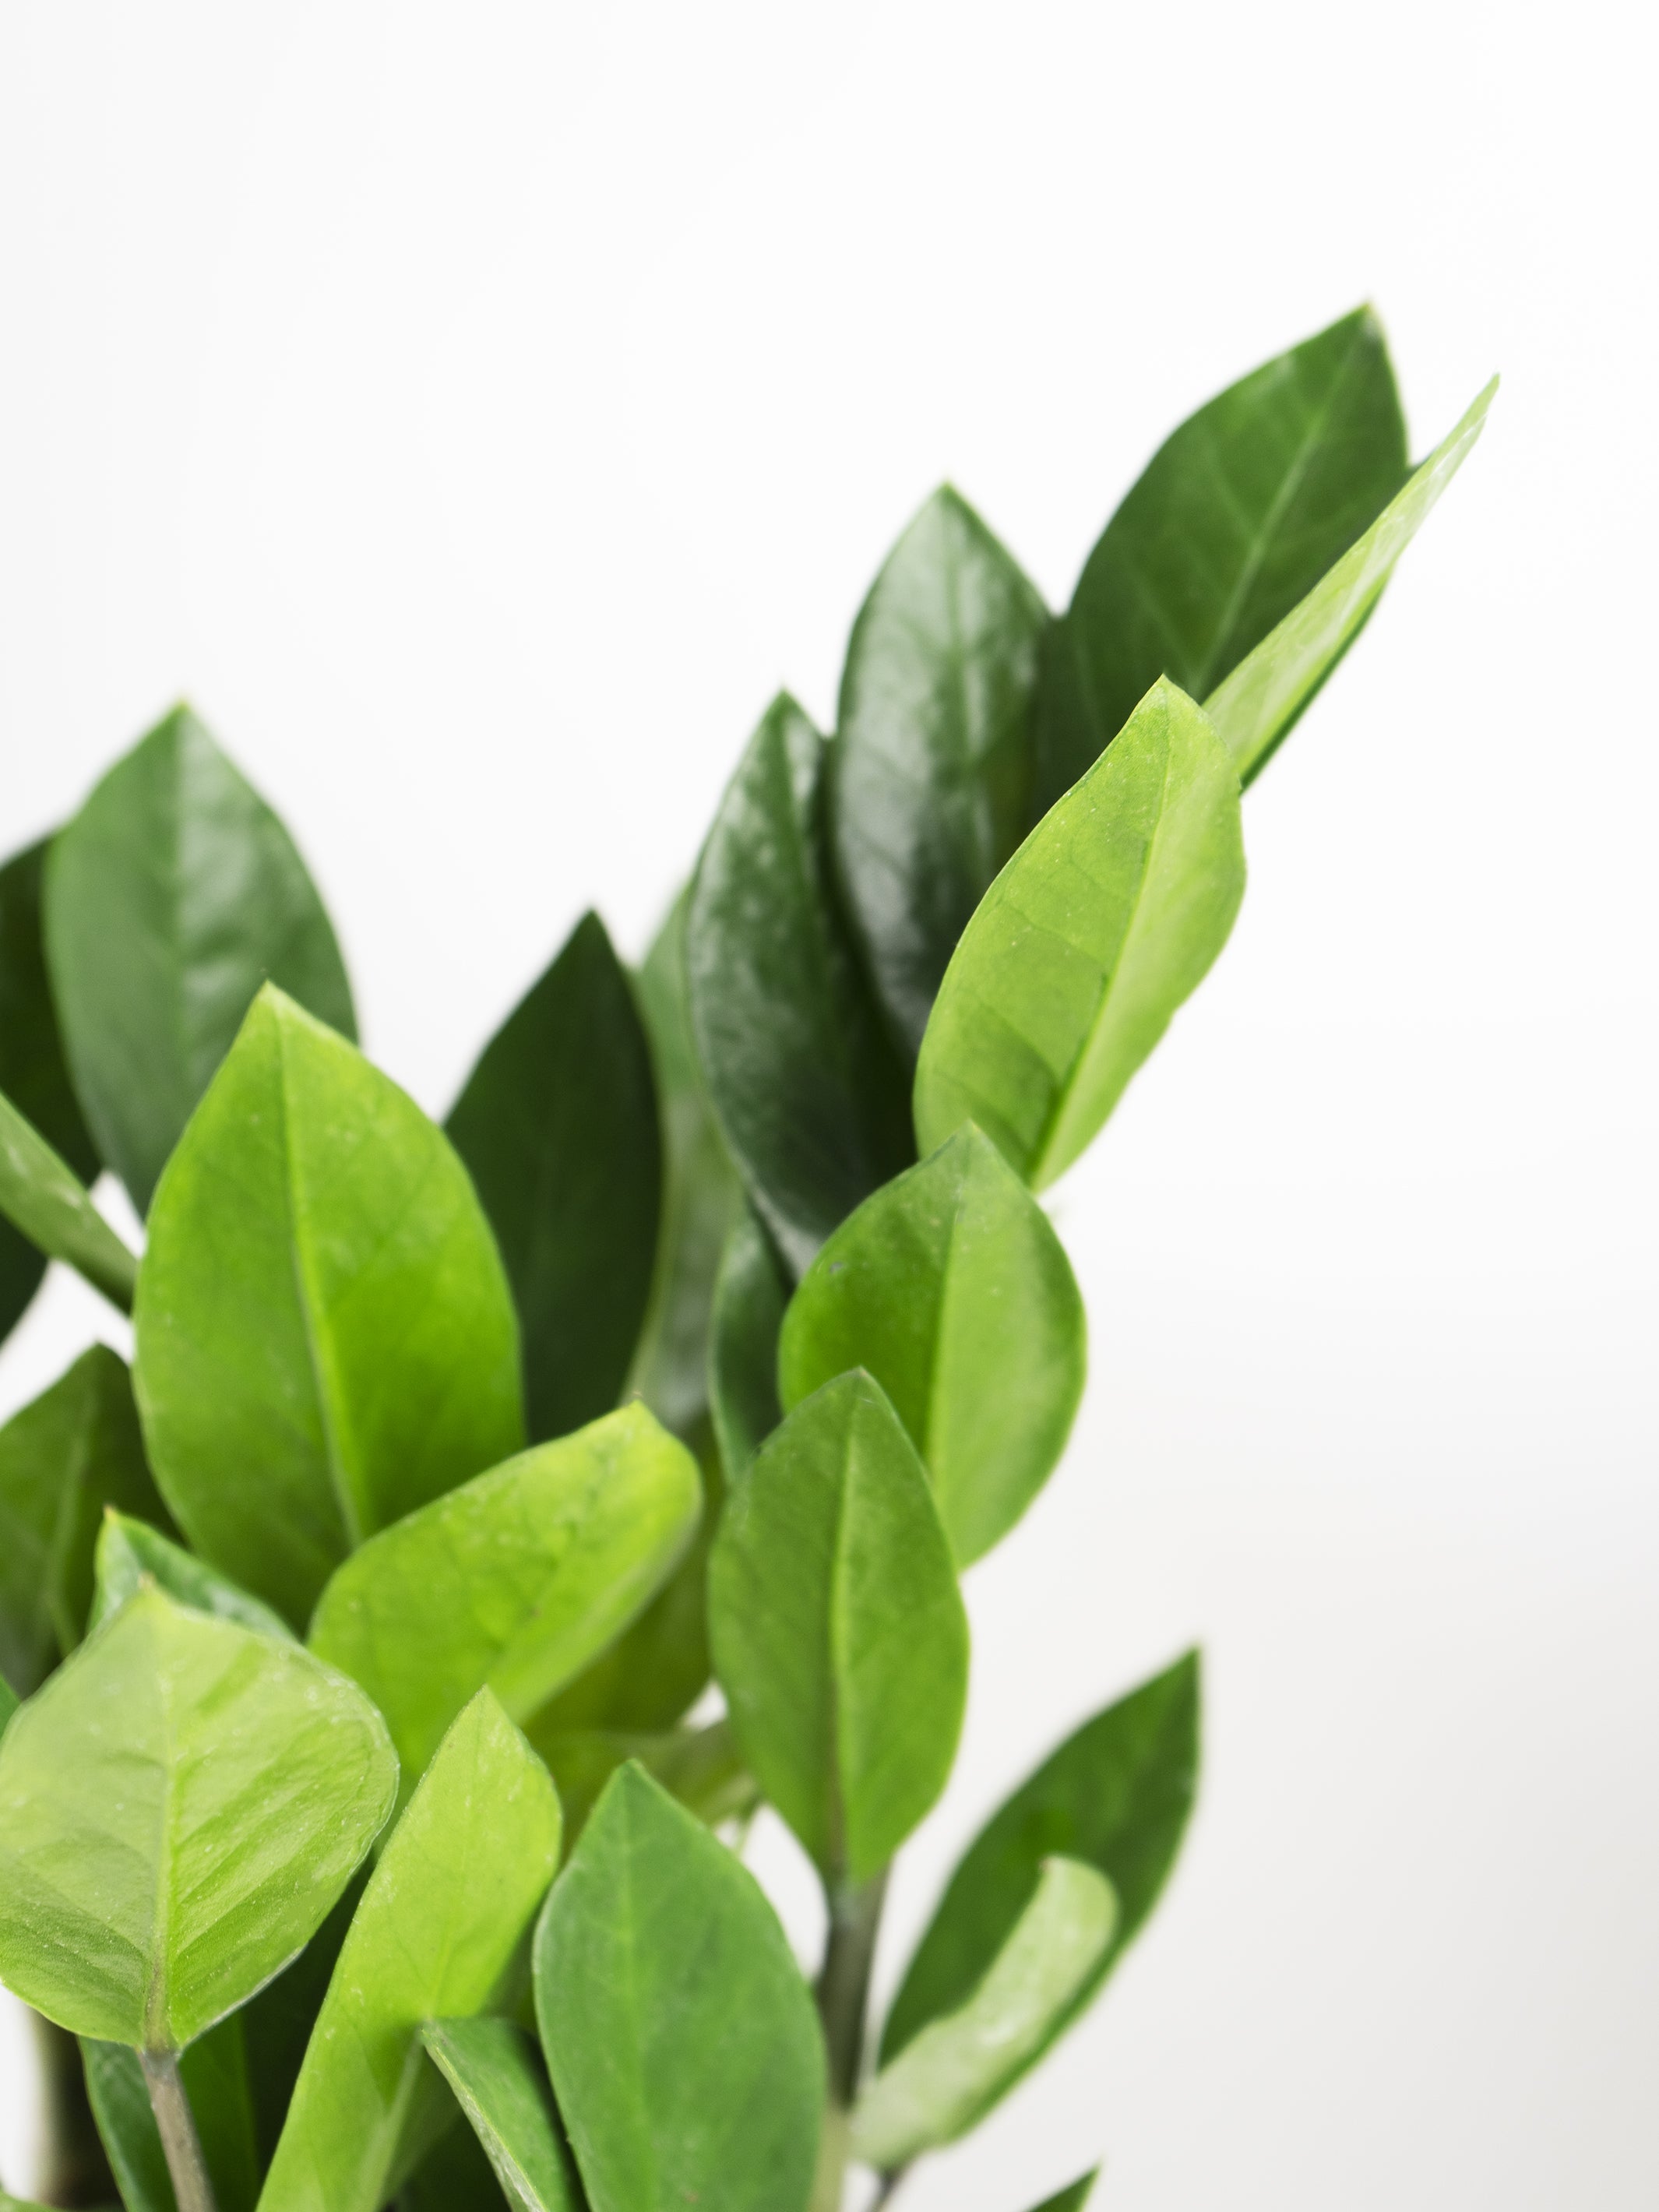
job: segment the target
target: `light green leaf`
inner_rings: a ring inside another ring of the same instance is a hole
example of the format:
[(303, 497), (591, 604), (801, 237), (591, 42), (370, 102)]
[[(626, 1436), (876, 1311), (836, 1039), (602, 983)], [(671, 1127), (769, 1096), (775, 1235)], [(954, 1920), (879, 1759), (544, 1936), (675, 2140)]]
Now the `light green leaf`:
[(1237, 776), (1204, 714), (1175, 686), (1160, 679), (1094, 767), (1045, 817), (1000, 874), (972, 919), (951, 963), (922, 1046), (915, 1086), (916, 1131), (925, 1154), (969, 1118), (978, 1122), (1033, 1188), (1050, 1184), (1091, 1143), (1131, 1079), (1224, 945), (1243, 894), (1244, 866)]
[(623, 1766), (611, 1781), (550, 1899), (536, 1935), (534, 1973), (538, 2021), (558, 2102), (594, 2212), (678, 2212), (699, 2201), (725, 2212), (805, 2212), (812, 2179), (825, 2075), (812, 2002), (770, 1905), (738, 1860), (636, 1767)]
[(270, 981), (348, 1037), (356, 1035), (349, 989), (329, 920), (289, 835), (187, 707), (178, 708), (111, 769), (52, 846), (46, 869), (45, 913), (47, 959), (70, 1066), (97, 1147), (144, 1212), (161, 1170), (263, 982)]
[(368, 1541), (334, 1574), (318, 1606), (309, 1639), (313, 1650), (360, 1682), (385, 1713), (404, 1768), (404, 1791), (412, 1787), (459, 1711), (488, 1683), (511, 1718), (527, 1719), (627, 1626), (672, 1571), (693, 1534), (701, 1509), (700, 1480), (692, 1455), (636, 1401), (566, 1438), (536, 1447), (414, 1513)]
[(516, 1318), (495, 1244), (460, 1160), (410, 1099), (340, 1037), (270, 988), (261, 993), (177, 1151), (155, 1197), (136, 1305), (137, 1394), (156, 1480), (195, 1550), (302, 1628), (331, 1569), (364, 1537), (517, 1451), (523, 1443)]
[(745, 1215), (732, 1226), (725, 1248), (716, 1285), (709, 1345), (709, 1395), (716, 1437), (727, 1488), (744, 1472), (761, 1444), (783, 1418), (777, 1381), (777, 1340), (789, 1291), (766, 1233), (752, 1216)]
[(740, 1748), (757, 1780), (831, 1885), (862, 1882), (878, 1872), (938, 1798), (950, 1771), (963, 1718), (968, 1674), (968, 1629), (949, 1549), (922, 1465), (886, 1398), (868, 1376), (855, 1372), (827, 1384), (789, 1414), (729, 1498), (710, 1565), (710, 1628), (715, 1665)]
[(1450, 434), (1419, 468), (1360, 538), (1206, 700), (1206, 708), (1243, 783), (1249, 783), (1260, 770), (1366, 619), (1395, 563), (1479, 438), (1498, 381), (1495, 377), (1477, 398)]
[(112, 1504), (161, 1519), (166, 1513), (148, 1471), (126, 1365), (113, 1351), (97, 1344), (82, 1354), (60, 1379), (0, 1428), (0, 1668), (22, 1696), (31, 1693), (56, 1662), (81, 1641), (94, 1595), (94, 1552), (105, 1507)]
[(300, 1649), (183, 1608), (155, 1589), (142, 1591), (79, 1650), (16, 1716), (0, 1746), (0, 1979), (51, 2020), (78, 2034), (164, 2053), (185, 2047), (276, 1973), (313, 1935), (386, 1819), (396, 1789), (396, 1763), (381, 1720), (358, 1690)]
[(386, 1844), (351, 1925), (313, 2032), (260, 2203), (260, 2212), (375, 2212), (446, 2124), (453, 2104), (424, 2059), (420, 2032), (429, 2019), (469, 2016), (498, 2002), (558, 1859), (559, 1803), (547, 1771), (485, 1689), (455, 1722)]
[(744, 1765), (728, 1721), (720, 1720), (701, 1728), (678, 1728), (653, 1734), (617, 1731), (552, 1733), (533, 1721), (526, 1732), (554, 1774), (564, 1814), (566, 1850), (572, 1848), (611, 1773), (633, 1759), (700, 1820), (711, 1826), (751, 1814), (759, 1801), (756, 1784)]
[[(202, 2036), (184, 2056), (179, 2066), (219, 2212), (253, 2212), (261, 2181), (243, 2036), (243, 2015), (235, 2014)], [(176, 2201), (138, 2053), (121, 2045), (88, 2039), (82, 2045), (89, 2100), (126, 2212), (175, 2212)]]
[(1033, 720), (1040, 644), (1049, 619), (1038, 592), (974, 511), (947, 485), (928, 500), (890, 552), (856, 620), (847, 652), (833, 760), (834, 830), (840, 878), (877, 991), (908, 1060), (913, 1060), (951, 953), (976, 903), (1021, 839), (1031, 817)]
[(135, 1595), (147, 1579), (181, 1605), (289, 1643), (296, 1641), (283, 1619), (228, 1579), (144, 1522), (119, 1512), (106, 1506), (94, 1552), (96, 1589), (88, 1626), (89, 1633)]
[(623, 1391), (645, 1318), (658, 1243), (663, 1161), (650, 1051), (632, 988), (597, 915), (589, 913), (485, 1048), (447, 1121), (447, 1133), (470, 1171), (500, 1246), (520, 1311), (529, 1437), (534, 1442), (563, 1435), (614, 1407)]
[(1082, 1391), (1086, 1359), (1083, 1304), (1067, 1259), (1045, 1214), (988, 1139), (969, 1123), (925, 1161), (869, 1198), (829, 1240), (794, 1292), (779, 1340), (781, 1401), (791, 1408), (836, 1376), (861, 1366), (882, 1386), (927, 1467), (942, 1521), (959, 1567), (986, 1553), (1018, 1520), (1057, 1463)]
[(1103, 1959), (1113, 1939), (1119, 1912), (1110, 1885), (1095, 1869), (1075, 1860), (1055, 1856), (1044, 1862), (1036, 1892), (977, 1987), (961, 2008), (925, 2027), (862, 2092), (852, 2113), (854, 2154), (880, 2170), (891, 2170), (969, 2131), (1047, 2048)]
[(236, 2015), (243, 2025), (261, 2169), (273, 2158), (307, 2049), (344, 1941), (371, 1873), (368, 1863), (358, 1869), (304, 1951)]
[(540, 2052), (526, 2033), (504, 2019), (477, 2019), (429, 2022), (423, 2031), (424, 2047), (454, 2092), (515, 2212), (581, 2212), (582, 2195), (563, 2137)]
[(124, 1313), (131, 1310), (137, 1263), (132, 1253), (97, 1211), (84, 1184), (7, 1097), (0, 1093), (0, 1214), (41, 1254), (68, 1264)]

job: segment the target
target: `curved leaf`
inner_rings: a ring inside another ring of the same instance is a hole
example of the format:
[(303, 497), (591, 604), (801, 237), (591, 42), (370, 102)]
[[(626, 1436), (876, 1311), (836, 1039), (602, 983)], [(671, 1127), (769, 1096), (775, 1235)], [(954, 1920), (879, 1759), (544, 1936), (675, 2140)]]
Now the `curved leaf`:
[(161, 1170), (263, 983), (270, 981), (348, 1038), (356, 1035), (349, 988), (329, 919), (288, 833), (188, 708), (180, 706), (112, 769), (53, 842), (46, 864), (45, 904), (46, 952), (69, 1065), (96, 1146), (144, 1212)]
[[(216, 2212), (253, 2212), (261, 2182), (240, 2014), (234, 2014), (201, 2037), (183, 2057), (179, 2067), (215, 2196)], [(89, 2100), (126, 2212), (175, 2212), (176, 2200), (139, 2055), (122, 2045), (88, 2040), (82, 2045)]]
[(495, 1245), (461, 1162), (412, 1101), (342, 1039), (269, 987), (260, 996), (179, 1146), (155, 1198), (136, 1304), (137, 1395), (156, 1480), (194, 1549), (302, 1627), (331, 1570), (364, 1537), (516, 1451), (523, 1445), (516, 1320)]
[(915, 1086), (915, 1122), (923, 1152), (931, 1152), (966, 1120), (976, 1121), (1034, 1188), (1050, 1183), (1088, 1146), (1137, 1070), (1224, 945), (1243, 893), (1244, 866), (1237, 777), (1204, 714), (1176, 687), (1160, 679), (1094, 767), (1047, 815), (1000, 875), (969, 924), (950, 966), (922, 1046)]
[(1035, 2212), (1080, 2212), (1088, 2200), (1099, 2172), (1097, 2167), (1045, 2200), (1035, 2209)]
[(432, 2021), (423, 2030), (424, 2048), (452, 2087), (515, 2212), (581, 2212), (581, 2192), (562, 2130), (540, 2053), (529, 2035), (509, 2021), (495, 2019)]
[(714, 1425), (727, 1487), (735, 1483), (782, 1418), (777, 1376), (778, 1337), (789, 1293), (769, 1237), (752, 1216), (745, 1215), (733, 1225), (726, 1242), (717, 1280), (709, 1343), (709, 1389)]
[(149, 1582), (183, 1606), (291, 1644), (296, 1640), (286, 1622), (274, 1611), (147, 1523), (106, 1506), (94, 1553), (95, 1593), (87, 1626), (88, 1632), (99, 1626)]
[(99, 1212), (82, 1182), (9, 1099), (0, 1093), (0, 1214), (40, 1255), (68, 1263), (124, 1313), (131, 1310), (137, 1264), (131, 1252)]

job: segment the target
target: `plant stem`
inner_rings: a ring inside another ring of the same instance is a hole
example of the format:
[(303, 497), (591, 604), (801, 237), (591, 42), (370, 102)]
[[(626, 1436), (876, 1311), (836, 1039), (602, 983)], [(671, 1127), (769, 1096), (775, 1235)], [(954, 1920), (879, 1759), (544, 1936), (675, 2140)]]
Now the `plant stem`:
[(176, 2052), (139, 2052), (151, 2104), (173, 2184), (179, 2212), (217, 2212), (214, 2195)]
[(45, 2204), (71, 2209), (112, 2204), (117, 2193), (91, 2111), (79, 2046), (75, 2038), (33, 2012), (28, 2016), (40, 2060), (44, 2141), (37, 2191)]
[(828, 2055), (830, 2096), (812, 2200), (812, 2212), (839, 2212), (850, 2142), (848, 2117), (858, 2087), (861, 2067), (869, 1985), (887, 1880), (886, 1871), (858, 1887), (838, 1887), (828, 1893), (830, 1928), (816, 1994)]

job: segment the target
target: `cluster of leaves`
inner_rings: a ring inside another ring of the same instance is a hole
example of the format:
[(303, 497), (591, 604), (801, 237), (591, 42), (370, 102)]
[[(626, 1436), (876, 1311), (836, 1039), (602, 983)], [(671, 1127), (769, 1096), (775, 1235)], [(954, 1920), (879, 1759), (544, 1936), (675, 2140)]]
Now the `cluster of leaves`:
[[(0, 1435), (0, 1979), (82, 2045), (92, 2107), (127, 2212), (356, 2212), (507, 2201), (531, 2212), (834, 2208), (850, 2160), (885, 2178), (973, 2127), (1083, 2010), (1152, 1909), (1177, 1850), (1197, 1773), (1198, 1667), (1192, 1654), (1078, 1729), (993, 1817), (953, 1874), (868, 2058), (867, 1985), (887, 1870), (950, 1775), (967, 1695), (969, 1635), (957, 1581), (1023, 1515), (1059, 1460), (1085, 1381), (1085, 1316), (1068, 1261), (1036, 1194), (1080, 1154), (1226, 939), (1244, 887), (1239, 796), (1352, 641), (1400, 553), (1478, 433), (1489, 394), (1414, 473), (1381, 335), (1362, 312), (1245, 378), (1175, 432), (1116, 513), (1058, 618), (956, 494), (930, 500), (883, 567), (853, 631), (832, 739), (785, 696), (761, 720), (682, 897), (636, 977), (589, 915), (483, 1052), (442, 1129), (362, 1055), (335, 935), (287, 832), (184, 708), (112, 769), (71, 823), (0, 872), (0, 1324), (14, 1324), (54, 1256), (133, 1314), (134, 1365), (96, 1345)], [(787, 1822), (823, 1879), (830, 1932), (815, 1997), (732, 1840), (763, 1801)], [(136, 1260), (88, 1195), (107, 1167), (147, 1222)], [(724, 1712), (689, 1721), (714, 1674)]]

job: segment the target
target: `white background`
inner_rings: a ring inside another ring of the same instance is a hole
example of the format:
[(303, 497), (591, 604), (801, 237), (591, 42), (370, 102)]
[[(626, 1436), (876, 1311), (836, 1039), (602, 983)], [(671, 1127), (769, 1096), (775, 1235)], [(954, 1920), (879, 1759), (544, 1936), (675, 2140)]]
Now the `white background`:
[[(1092, 1389), (1066, 1465), (1021, 1531), (973, 1575), (975, 1700), (957, 1777), (898, 1880), (885, 1984), (966, 1835), (1060, 1732), (1197, 1638), (1206, 1649), (1209, 1738), (1201, 1808), (1162, 1911), (1088, 2023), (982, 2131), (907, 2189), (911, 2212), (1018, 2212), (1103, 2153), (1109, 2212), (1651, 2212), (1659, 2186), (1659, 1465), (1654, 1448), (1654, 360), (1650, 70), (1635, 5), (945, 4), (91, 5), (9, 3), (0, 29), (0, 847), (46, 830), (173, 698), (185, 691), (295, 829), (342, 927), (372, 1052), (430, 1109), (446, 1106), (475, 1048), (589, 902), (635, 951), (686, 866), (745, 733), (780, 681), (828, 720), (848, 623), (885, 547), (947, 472), (1060, 602), (1109, 507), (1174, 421), (1224, 382), (1370, 295), (1389, 325), (1418, 451), (1434, 442), (1495, 366), (1506, 378), (1490, 428), (1340, 678), (1246, 801), (1252, 884), (1230, 949), (1057, 1203), (1091, 1310)], [(0, 1362), (0, 1411), (39, 1389), (108, 1315), (57, 1279)], [(16, 2057), (6, 2057), (4, 2172), (27, 2181)], [(775, 1836), (761, 1854), (804, 1928), (800, 1870)]]

